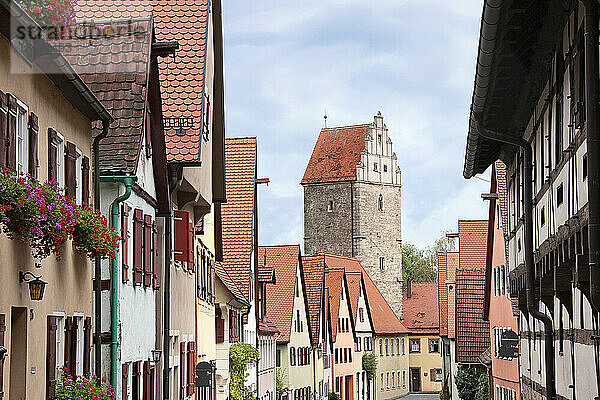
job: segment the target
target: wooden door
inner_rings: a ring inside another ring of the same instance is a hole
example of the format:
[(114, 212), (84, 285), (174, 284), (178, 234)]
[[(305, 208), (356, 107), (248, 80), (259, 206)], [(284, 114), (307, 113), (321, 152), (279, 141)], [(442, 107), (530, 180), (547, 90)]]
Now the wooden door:
[(353, 375), (347, 375), (349, 376), (345, 376), (344, 399), (345, 400), (353, 400), (354, 389), (353, 388)]
[(410, 368), (410, 390), (413, 392), (420, 392), (421, 390), (421, 379), (420, 368)]

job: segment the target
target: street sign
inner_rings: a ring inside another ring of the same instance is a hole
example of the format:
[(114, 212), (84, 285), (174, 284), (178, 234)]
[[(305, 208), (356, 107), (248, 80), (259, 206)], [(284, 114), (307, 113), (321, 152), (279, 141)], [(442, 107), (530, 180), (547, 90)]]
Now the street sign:
[(213, 371), (213, 365), (209, 362), (204, 361), (198, 363), (195, 368), (195, 387), (211, 387)]
[(517, 333), (512, 330), (506, 330), (501, 333), (500, 343), (500, 347), (498, 350), (499, 357), (512, 359), (518, 357), (519, 347), (519, 337)]

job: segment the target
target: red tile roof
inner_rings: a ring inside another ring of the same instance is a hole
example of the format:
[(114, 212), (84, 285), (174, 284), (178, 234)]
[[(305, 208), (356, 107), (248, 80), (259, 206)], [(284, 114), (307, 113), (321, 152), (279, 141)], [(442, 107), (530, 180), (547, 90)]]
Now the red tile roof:
[(279, 333), (279, 331), (276, 325), (268, 318), (267, 317), (265, 321), (259, 321), (258, 325), (259, 333), (269, 335), (273, 335)]
[(486, 350), (490, 345), (489, 322), (483, 320), (483, 313), (485, 282), (485, 268), (467, 269), (461, 268), (457, 271), (456, 314), (456, 336), (457, 362), (473, 363), (478, 362), (478, 356)]
[(325, 261), (328, 268), (343, 268), (349, 272), (361, 272), (364, 280), (367, 300), (373, 323), (373, 328), (376, 334), (384, 334), (407, 333), (408, 330), (395, 314), (381, 293), (364, 268), (357, 259), (352, 258), (325, 254)]
[(325, 287), (329, 294), (328, 299), (330, 311), (330, 323), (332, 338), (332, 342), (336, 341), (338, 326), (338, 321), (341, 297), (342, 283), (344, 279), (344, 270), (337, 268), (327, 268), (325, 271)]
[(309, 322), (313, 344), (317, 344), (320, 333), (320, 327), (321, 311), (324, 286), (324, 272), (325, 266), (324, 255), (317, 255), (313, 256), (302, 256), (302, 266), (305, 282), (305, 288), (308, 307)]
[(278, 342), (289, 342), (293, 315), (295, 281), (299, 258), (300, 249), (300, 245), (282, 245), (278, 246), (259, 246), (258, 252), (259, 262), (274, 266), (276, 281), (274, 284), (267, 284), (267, 292), (266, 297), (267, 303), (267, 314), (281, 333)]
[(416, 283), (412, 282), (412, 295), (409, 300), (406, 295), (406, 289), (403, 290), (403, 321), (406, 327), (413, 333), (439, 333), (439, 320), (438, 297), (437, 291), (438, 287), (437, 282)]
[(275, 270), (273, 266), (267, 265), (259, 265), (257, 268), (257, 277), (259, 282), (268, 283), (275, 283)]
[(147, 17), (151, 13), (154, 19), (156, 39), (160, 42), (178, 41), (179, 47), (174, 57), (159, 58), (163, 111), (165, 122), (172, 118), (193, 118), (192, 126), (180, 135), (174, 129), (165, 127), (165, 138), (169, 162), (198, 162), (200, 158), (200, 150), (202, 139), (205, 78), (205, 67), (207, 46), (209, 10), (209, 0), (175, 0), (165, 1), (151, 0), (147, 1), (137, 0), (81, 0), (77, 3), (76, 14), (78, 19), (130, 18)]
[(365, 147), (365, 139), (368, 135), (371, 124), (357, 125), (322, 129), (318, 138), (304, 174), (301, 184), (305, 184), (325, 182), (356, 180), (356, 168), (360, 160), (360, 156)]
[(361, 273), (357, 271), (346, 271), (346, 282), (347, 282), (350, 301), (351, 311), (351, 315), (352, 319), (356, 322), (357, 315), (358, 311), (358, 303), (360, 295), (361, 279)]
[[(122, 21), (106, 21), (95, 24), (100, 30), (112, 29), (116, 32), (132, 29), (137, 35), (116, 35), (108, 39), (102, 37), (95, 40), (84, 41), (77, 39), (56, 41), (52, 43), (61, 52), (93, 92), (115, 119), (111, 125), (106, 138), (100, 142), (100, 155), (99, 159), (100, 171), (102, 175), (135, 174), (141, 149), (144, 130), (145, 107), (148, 93), (147, 86), (150, 67), (150, 53), (153, 25), (149, 18), (131, 22), (130, 25)], [(95, 136), (101, 133), (103, 127), (99, 124), (94, 124), (93, 135)]]
[(230, 295), (234, 299), (243, 304), (249, 304), (247, 299), (242, 292), (237, 286), (234, 281), (229, 275), (225, 269), (220, 262), (215, 262), (215, 276), (221, 283), (225, 289)]
[(245, 138), (226, 138), (225, 145), (226, 189), (227, 202), (221, 205), (222, 219), (223, 265), (237, 285), (242, 291), (245, 297), (248, 297), (251, 269), (251, 261), (253, 241), (254, 209), (254, 201), (256, 170), (256, 138), (247, 137)]
[(470, 268), (483, 268), (486, 264), (487, 240), (488, 220), (458, 220), (459, 234), (459, 264), (461, 269)]

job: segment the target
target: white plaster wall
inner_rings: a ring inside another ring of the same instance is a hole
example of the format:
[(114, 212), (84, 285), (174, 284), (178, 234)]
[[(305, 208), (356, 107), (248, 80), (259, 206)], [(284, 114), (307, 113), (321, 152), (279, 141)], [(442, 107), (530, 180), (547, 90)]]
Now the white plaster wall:
[[(290, 346), (295, 348), (302, 347), (310, 347), (309, 326), (307, 317), (307, 313), (305, 305), (304, 289), (301, 278), (299, 265), (297, 266), (295, 283), (298, 287), (299, 296), (295, 297), (296, 287), (294, 289), (293, 311), (290, 333), (290, 340), (288, 350)], [(296, 349), (296, 366), (289, 366), (289, 376), (290, 390), (310, 386), (312, 387), (312, 357), (309, 365), (299, 366), (297, 351)], [(296, 323), (298, 310), (300, 313), (300, 317), (303, 327), (303, 332), (296, 332), (294, 328)]]

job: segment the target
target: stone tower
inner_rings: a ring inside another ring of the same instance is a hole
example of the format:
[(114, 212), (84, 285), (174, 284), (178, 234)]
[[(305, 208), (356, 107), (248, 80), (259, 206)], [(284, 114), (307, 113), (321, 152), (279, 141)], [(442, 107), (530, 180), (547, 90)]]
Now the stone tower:
[(308, 255), (322, 252), (358, 258), (398, 317), (402, 317), (402, 285), (401, 196), (401, 172), (382, 115), (378, 111), (373, 123), (322, 129), (301, 182), (304, 189), (304, 252)]

